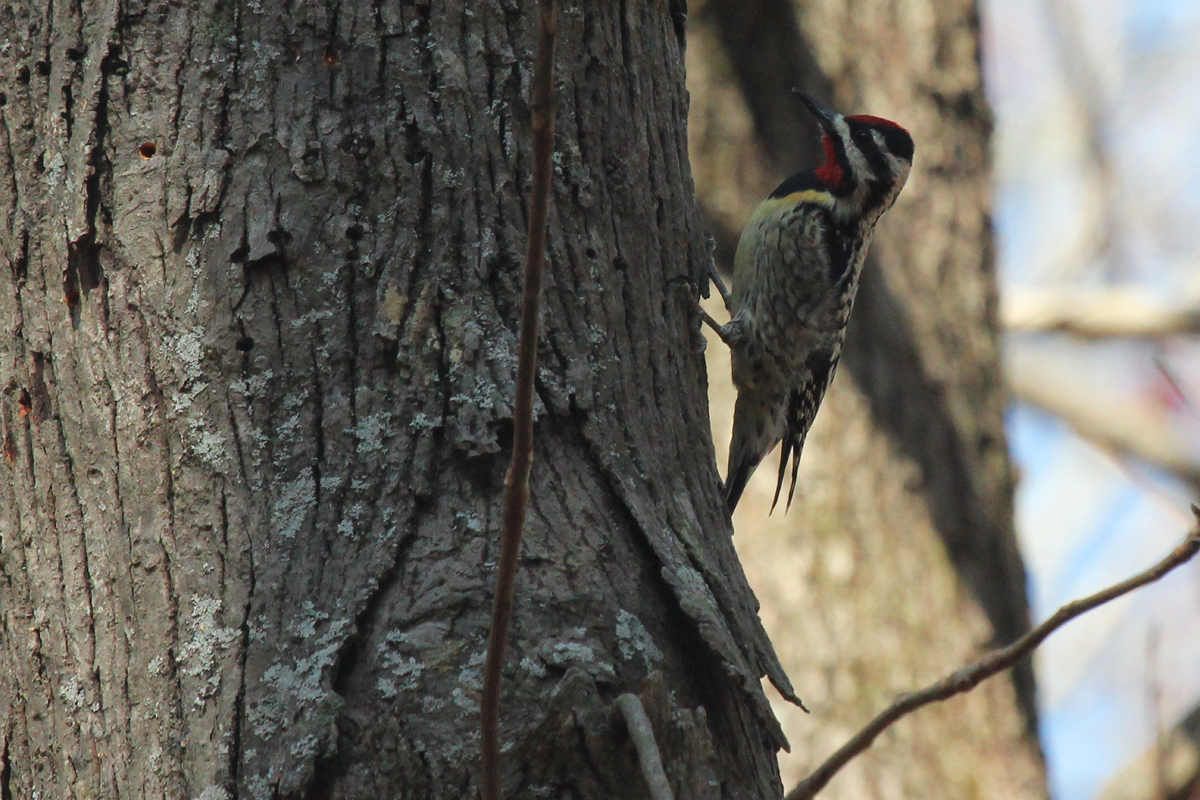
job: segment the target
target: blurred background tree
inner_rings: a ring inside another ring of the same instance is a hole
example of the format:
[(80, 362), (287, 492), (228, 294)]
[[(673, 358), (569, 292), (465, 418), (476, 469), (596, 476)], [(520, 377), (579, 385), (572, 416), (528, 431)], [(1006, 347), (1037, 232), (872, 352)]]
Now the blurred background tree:
[[(736, 542), (788, 669), (814, 698), (811, 719), (781, 708), (795, 746), (784, 762), (785, 785), (808, 770), (846, 733), (901, 691), (933, 679), (989, 645), (1011, 641), (1029, 627), (1024, 576), (1012, 527), (1012, 479), (1003, 430), (1005, 390), (1002, 382), (990, 226), (990, 122), (978, 59), (979, 25), (971, 2), (935, 2), (918, 13), (907, 3), (707, 2), (692, 5), (689, 48), (690, 142), (697, 192), (717, 241), (718, 262), (728, 267), (743, 220), (783, 176), (820, 159), (815, 129), (790, 91), (796, 85), (847, 112), (881, 115), (907, 126), (918, 144), (914, 172), (900, 200), (880, 224), (851, 324), (843, 368), (819, 417), (802, 462), (799, 496), (790, 513), (767, 517), (775, 471), (767, 465), (757, 473), (735, 518)], [(1026, 664), (1015, 678), (992, 682), (975, 694), (902, 723), (825, 790), (832, 797), (1043, 796), (1031, 672)], [(714, 440), (727, 443), (732, 404), (727, 353), (720, 345), (710, 347)]]
[[(1015, 401), (1009, 416), (1010, 443), (1023, 479), (1017, 497), (1017, 528), (1030, 570), (1034, 616), (1044, 616), (1064, 600), (1089, 591), (1167, 548), (1179, 529), (1191, 523), (1187, 504), (1200, 496), (1200, 350), (1196, 336), (1200, 307), (1200, 175), (1195, 154), (1200, 135), (1200, 5), (1174, 0), (1019, 0), (983, 2), (987, 88), (998, 121), (995, 142), (996, 217), (1007, 372)], [(1082, 619), (1038, 652), (1040, 720), (1055, 800), (1092, 800), (1119, 783), (1129, 793), (1138, 764), (1158, 764), (1127, 797), (1176, 797), (1196, 780), (1195, 743), (1195, 710), (1200, 700), (1200, 570), (1192, 564), (1147, 591)]]
[[(777, 642), (798, 634), (797, 658), (856, 645), (815, 635), (831, 624), (788, 596), (811, 584), (787, 576), (816, 574), (839, 551), (808, 529), (827, 497), (851, 494), (856, 464), (844, 454), (852, 437), (842, 391), (860, 396), (861, 423), (881, 432), (914, 472), (904, 486), (923, 504), (953, 564), (1000, 639), (1021, 610), (1018, 596), (988, 590), (981, 571), (1017, 589), (1020, 579), (1003, 550), (1012, 542), (1004, 465), (975, 471), (991, 448), (971, 434), (1000, 435), (1000, 414), (973, 369), (998, 369), (994, 346), (1002, 340), (1004, 373), (1015, 401), (1007, 411), (1007, 432), (1021, 475), (1014, 524), (1030, 571), (1029, 595), (1036, 619), (1162, 553), (1190, 520), (1187, 505), (1200, 481), (1200, 428), (1195, 401), (1200, 385), (1198, 274), (1200, 196), (1193, 153), (1200, 125), (1198, 96), (1200, 9), (1188, 2), (1033, 0), (1015, 2), (850, 4), (814, 1), (727, 4), (710, 1), (693, 8), (689, 79), (693, 91), (692, 152), (698, 191), (727, 265), (743, 218), (780, 176), (817, 158), (805, 115), (785, 94), (791, 84), (822, 92), (843, 110), (888, 116), (910, 126), (919, 145), (913, 181), (881, 225), (854, 319), (845, 365), (806, 455), (806, 497), (799, 513), (763, 520), (751, 505), (739, 509), (738, 543)], [(1131, 761), (1118, 783), (1145, 796), (1175, 796), (1195, 785), (1192, 730), (1182, 721), (1200, 698), (1200, 624), (1197, 572), (1193, 565), (1141, 594), (1085, 618), (1050, 640), (1040, 653), (1037, 713), (1055, 798), (1092, 799)], [(840, 617), (858, 614), (871, 585), (888, 586), (868, 568), (882, 547), (861, 547), (846, 574), (863, 583), (837, 606)], [(720, 348), (710, 350), (717, 448), (729, 437), (716, 406), (730, 397)], [(971, 517), (954, 506), (971, 493), (984, 498), (974, 530), (989, 530), (996, 553), (957, 535)], [(907, 397), (951, 412), (918, 426), (894, 386), (908, 386)], [(983, 86), (964, 65), (974, 63), (972, 35), (982, 21)], [(994, 173), (985, 174), (990, 121), (983, 91), (997, 116)], [(962, 347), (973, 316), (997, 338)], [(986, 241), (992, 215), (1000, 246), (993, 271)], [(983, 242), (974, 255), (954, 252), (956, 243)], [(768, 491), (771, 469), (764, 466), (758, 497)], [(784, 587), (773, 601), (766, 586)]]

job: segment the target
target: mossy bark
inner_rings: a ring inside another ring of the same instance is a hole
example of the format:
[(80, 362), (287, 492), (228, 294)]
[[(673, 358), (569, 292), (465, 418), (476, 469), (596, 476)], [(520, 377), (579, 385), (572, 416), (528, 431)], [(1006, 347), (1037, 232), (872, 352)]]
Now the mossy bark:
[[(476, 777), (478, 704), (510, 415), (528, 172), (528, 89), (534, 19), (529, 2), (125, 3), (15, 4), (0, 12), (0, 142), (0, 424), (5, 456), (0, 471), (0, 716), (5, 797), (471, 797)], [(622, 691), (642, 694), (679, 797), (778, 797), (778, 728), (758, 682), (765, 673), (788, 692), (732, 546), (708, 430), (705, 371), (691, 302), (705, 275), (709, 247), (694, 202), (685, 135), (683, 7), (628, 2), (561, 5), (558, 119), (531, 502), (502, 707), (507, 796), (644, 797), (632, 748), (611, 702)]]

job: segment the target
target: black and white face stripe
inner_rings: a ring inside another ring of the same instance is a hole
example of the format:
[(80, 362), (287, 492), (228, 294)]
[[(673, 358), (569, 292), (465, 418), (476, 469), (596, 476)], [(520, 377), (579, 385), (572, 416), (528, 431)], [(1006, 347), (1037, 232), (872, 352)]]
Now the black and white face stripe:
[(833, 207), (838, 216), (849, 218), (889, 207), (906, 181), (912, 162), (914, 147), (911, 137), (902, 127), (886, 119), (867, 115), (845, 116), (822, 106), (810, 97), (801, 94), (801, 98), (823, 130), (824, 136), (825, 161), (812, 172), (813, 179), (836, 200)]
[(869, 165), (872, 177), (877, 180), (883, 179), (893, 176), (896, 172), (895, 161), (911, 163), (914, 152), (914, 145), (910, 135), (903, 129), (890, 123), (876, 124), (866, 122), (859, 118), (851, 117), (846, 120), (850, 140), (855, 148), (860, 151)]
[(859, 122), (859, 127), (870, 132), (871, 137), (878, 148), (902, 160), (911, 162), (914, 154), (914, 145), (911, 136), (903, 129), (890, 123), (885, 125), (865, 125)]

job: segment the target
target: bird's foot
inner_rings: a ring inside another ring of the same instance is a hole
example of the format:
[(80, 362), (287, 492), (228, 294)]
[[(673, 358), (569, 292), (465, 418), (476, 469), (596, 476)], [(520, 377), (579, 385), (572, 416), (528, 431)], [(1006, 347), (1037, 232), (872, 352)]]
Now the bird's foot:
[(730, 292), (725, 285), (717, 268), (715, 262), (710, 261), (708, 267), (709, 277), (715, 285), (724, 303), (727, 312), (732, 313), (732, 300)]

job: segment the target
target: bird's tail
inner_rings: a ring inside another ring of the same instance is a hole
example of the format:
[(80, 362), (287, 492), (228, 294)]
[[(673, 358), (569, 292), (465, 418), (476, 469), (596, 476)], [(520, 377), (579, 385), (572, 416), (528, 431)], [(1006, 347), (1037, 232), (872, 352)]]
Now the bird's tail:
[(731, 471), (727, 477), (726, 484), (726, 501), (731, 514), (734, 511), (749, 478), (758, 464), (744, 463), (735, 468), (731, 465)]
[(781, 439), (783, 423), (780, 403), (767, 401), (743, 390), (738, 396), (735, 408), (733, 430), (726, 480), (726, 501), (731, 513), (735, 509), (749, 479), (761, 461)]
[(789, 461), (791, 461), (791, 475), (790, 488), (785, 511), (790, 509), (797, 482), (799, 462), (807, 432), (798, 426), (789, 425), (783, 437), (783, 442), (776, 487), (771, 508), (772, 512), (779, 500)]

